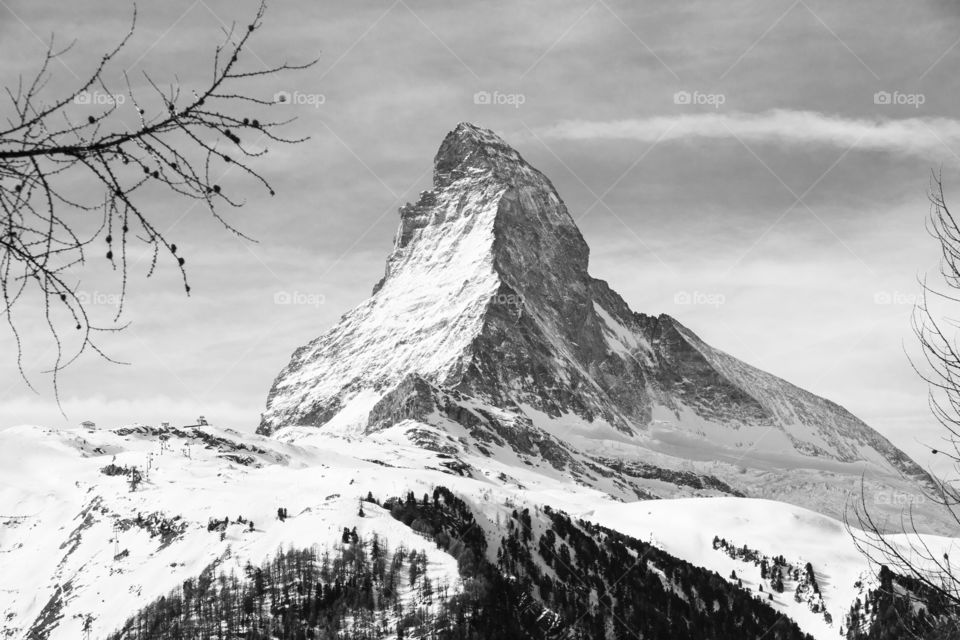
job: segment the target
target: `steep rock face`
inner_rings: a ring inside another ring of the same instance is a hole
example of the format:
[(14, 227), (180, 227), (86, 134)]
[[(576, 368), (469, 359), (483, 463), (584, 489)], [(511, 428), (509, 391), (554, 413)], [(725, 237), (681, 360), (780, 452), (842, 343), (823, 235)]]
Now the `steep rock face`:
[[(336, 328), (294, 353), (290, 364), (278, 377), (270, 393), (260, 432), (268, 433), (281, 424), (325, 424), (363, 389), (382, 391), (413, 371), (432, 381), (466, 391), (507, 407), (522, 402), (556, 416), (572, 411), (589, 419), (599, 416), (622, 429), (649, 420), (650, 410), (641, 369), (609, 358), (604, 326), (594, 307), (591, 291), (594, 281), (587, 272), (589, 249), (551, 182), (492, 133), (463, 123), (446, 137), (435, 159), (434, 188), (401, 209), (401, 222), (383, 279), (375, 286), (373, 298), (345, 316)], [(622, 406), (613, 406), (600, 376), (613, 387), (628, 385), (635, 393), (621, 394)]]
[[(331, 330), (296, 352), (271, 389), (259, 431), (267, 435), (284, 426), (313, 426), (348, 434), (364, 434), (409, 419), (433, 425), (457, 424), (481, 442), (486, 436), (526, 456), (550, 448), (550, 463), (582, 480), (583, 463), (600, 475), (642, 464), (719, 475), (716, 486), (738, 485), (729, 492), (778, 496), (810, 507), (811, 480), (829, 472), (839, 478), (827, 512), (841, 512), (841, 498), (864, 472), (881, 487), (903, 475), (897, 490), (913, 493), (930, 479), (911, 459), (845, 409), (710, 347), (672, 317), (637, 314), (607, 284), (588, 274), (589, 248), (551, 182), (492, 132), (464, 123), (446, 136), (435, 158), (433, 188), (400, 210), (401, 221), (385, 271), (371, 298), (349, 313)], [(797, 468), (818, 470), (798, 480)]]

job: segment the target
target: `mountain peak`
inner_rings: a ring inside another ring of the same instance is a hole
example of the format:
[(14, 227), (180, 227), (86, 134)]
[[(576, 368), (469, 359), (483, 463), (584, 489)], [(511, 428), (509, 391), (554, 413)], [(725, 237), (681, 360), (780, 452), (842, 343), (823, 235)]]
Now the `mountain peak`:
[(492, 131), (467, 122), (462, 122), (446, 135), (435, 157), (434, 164), (434, 187), (438, 189), (445, 188), (457, 180), (473, 173), (496, 172), (506, 177), (514, 173), (518, 166), (529, 167), (518, 152)]

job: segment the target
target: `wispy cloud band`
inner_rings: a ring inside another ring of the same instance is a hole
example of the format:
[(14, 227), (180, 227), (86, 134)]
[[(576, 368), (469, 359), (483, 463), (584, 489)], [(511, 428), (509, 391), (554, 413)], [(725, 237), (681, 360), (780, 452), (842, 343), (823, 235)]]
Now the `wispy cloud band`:
[(960, 161), (960, 120), (948, 118), (913, 117), (900, 119), (882, 118), (848, 118), (809, 111), (777, 109), (759, 113), (734, 112), (683, 114), (608, 121), (568, 120), (540, 129), (536, 134), (545, 138), (576, 140), (635, 140), (649, 143), (701, 139), (738, 139), (749, 144), (832, 146), (846, 149), (854, 146), (863, 150), (874, 150), (925, 157), (950, 155)]

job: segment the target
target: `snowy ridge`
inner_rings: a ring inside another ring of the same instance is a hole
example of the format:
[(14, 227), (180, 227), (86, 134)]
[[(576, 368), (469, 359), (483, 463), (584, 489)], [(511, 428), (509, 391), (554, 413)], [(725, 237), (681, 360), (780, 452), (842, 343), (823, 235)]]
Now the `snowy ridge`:
[(726, 377), (745, 390), (749, 390), (776, 419), (799, 450), (819, 454), (825, 453), (841, 461), (850, 462), (861, 460), (865, 449), (878, 451), (902, 473), (925, 480), (926, 472), (884, 438), (842, 407), (797, 387), (781, 379), (745, 364), (726, 354), (707, 345), (685, 328), (678, 325), (678, 330)]

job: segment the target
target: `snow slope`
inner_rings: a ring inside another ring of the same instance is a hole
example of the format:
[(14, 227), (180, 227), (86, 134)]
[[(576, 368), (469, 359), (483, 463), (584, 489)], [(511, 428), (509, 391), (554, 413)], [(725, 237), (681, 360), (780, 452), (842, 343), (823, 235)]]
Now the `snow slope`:
[[(759, 566), (734, 558), (713, 547), (713, 536), (718, 536), (738, 546), (746, 545), (770, 557), (784, 555), (787, 561), (801, 566), (807, 562), (813, 564), (824, 602), (834, 622), (828, 624), (822, 614), (812, 612), (805, 602), (795, 602), (790, 583), (784, 593), (776, 593), (771, 604), (797, 622), (801, 628), (819, 639), (836, 638), (852, 603), (875, 584), (873, 572), (856, 546), (853, 536), (841, 522), (815, 512), (777, 501), (718, 497), (707, 499), (680, 499), (604, 505), (578, 513), (584, 518), (654, 544), (672, 554), (699, 566), (709, 568), (726, 577), (735, 571), (745, 587), (757, 593), (761, 583), (765, 585), (766, 593), (770, 593), (770, 581), (761, 579)], [(922, 536), (935, 556), (956, 551), (959, 540), (936, 536)], [(909, 540), (903, 536), (892, 536), (890, 540), (910, 549)]]
[[(459, 580), (455, 561), (374, 505), (365, 505), (366, 517), (358, 517), (358, 499), (371, 490), (382, 496), (431, 487), (430, 472), (384, 474), (378, 464), (323, 448), (303, 448), (260, 439), (250, 443), (231, 431), (204, 426), (204, 432), (231, 444), (209, 449), (202, 438), (157, 433), (74, 430), (61, 432), (31, 427), (0, 431), (0, 554), (3, 570), (0, 604), (1, 638), (82, 638), (81, 627), (87, 614), (94, 617), (92, 638), (102, 638), (142, 606), (214, 563), (239, 572), (247, 562), (258, 564), (280, 547), (332, 546), (339, 543), (343, 527), (356, 527), (361, 538), (375, 531), (391, 545), (426, 551), (432, 578), (456, 588)], [(185, 530), (167, 543), (140, 527), (114, 528), (117, 523), (156, 513), (182, 524)], [(149, 468), (149, 476), (136, 492), (130, 492), (125, 477), (103, 475), (99, 469), (111, 463)], [(224, 540), (206, 528), (209, 519), (231, 518)], [(227, 458), (231, 455), (249, 456), (255, 460), (250, 467)], [(291, 517), (282, 523), (275, 517), (278, 506), (286, 507)], [(239, 516), (254, 522), (254, 530), (236, 522)], [(233, 449), (241, 443), (264, 452)]]
[[(713, 534), (791, 560), (813, 562), (835, 624), (831, 626), (784, 595), (773, 603), (819, 639), (837, 639), (838, 624), (856, 592), (853, 583), (870, 572), (837, 521), (793, 506), (761, 500), (708, 498), (620, 503), (596, 490), (573, 483), (548, 465), (526, 464), (505, 447), (490, 458), (464, 447), (465, 437), (411, 421), (360, 437), (333, 435), (311, 428), (286, 428), (270, 439), (213, 427), (49, 430), (37, 427), (17, 427), (0, 432), (0, 555), (3, 565), (0, 605), (3, 638), (79, 639), (84, 618), (93, 616), (92, 638), (103, 637), (137, 609), (213, 563), (240, 571), (248, 561), (256, 564), (283, 546), (337, 545), (343, 527), (356, 527), (361, 536), (376, 533), (391, 545), (426, 551), (430, 560), (431, 579), (458, 588), (456, 561), (377, 507), (365, 504), (366, 518), (357, 516), (357, 501), (371, 491), (376, 497), (429, 492), (437, 483), (448, 486), (470, 504), (490, 541), (497, 541), (513, 507), (548, 505), (654, 543), (679, 557), (728, 575), (735, 568), (748, 588), (757, 583), (749, 566), (710, 549)], [(100, 470), (110, 463), (150, 469), (142, 485), (132, 493), (124, 476), (105, 476)], [(167, 540), (133, 524), (138, 514), (167, 519), (183, 530)], [(206, 529), (209, 519), (231, 519), (224, 536)], [(284, 523), (275, 518), (278, 506), (286, 507), (291, 517)], [(453, 460), (465, 465), (460, 474), (445, 466)], [(254, 522), (254, 530), (237, 522), (239, 516)], [(953, 542), (930, 538), (939, 546)]]

